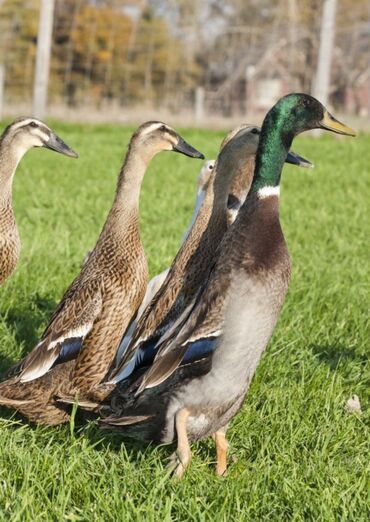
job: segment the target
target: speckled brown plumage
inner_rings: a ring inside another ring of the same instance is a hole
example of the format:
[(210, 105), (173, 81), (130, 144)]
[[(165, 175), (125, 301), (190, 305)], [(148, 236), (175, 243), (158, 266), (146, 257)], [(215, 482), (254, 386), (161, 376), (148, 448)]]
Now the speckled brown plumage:
[[(112, 324), (112, 336), (116, 309), (126, 308), (126, 321), (118, 326), (122, 335), (129, 319), (135, 312), (141, 301), (147, 281), (147, 264), (139, 233), (138, 214), (138, 194), (146, 163), (142, 165), (137, 177), (133, 174), (131, 179), (127, 179), (127, 169), (137, 154), (133, 146), (122, 169), (114, 203), (95, 247), (81, 271), (64, 295), (53, 315), (38, 345), (18, 366), (21, 381), (35, 370), (41, 370), (41, 375), (51, 367), (57, 359), (62, 347), (62, 341), (71, 337), (86, 336), (87, 346), (92, 338), (86, 335), (94, 333), (100, 341), (100, 330), (108, 332)], [(89, 380), (99, 379), (104, 365), (104, 361), (113, 356), (105, 346), (97, 344), (97, 350), (104, 355), (94, 377), (85, 372), (87, 386), (91, 385)], [(81, 351), (82, 360), (87, 362), (91, 372), (84, 344)], [(127, 195), (127, 191), (137, 194), (132, 198)], [(116, 346), (110, 349), (114, 353)], [(80, 364), (75, 369), (81, 369)]]
[(19, 162), (27, 151), (32, 148), (44, 146), (65, 154), (76, 157), (77, 155), (48, 127), (42, 122), (33, 118), (19, 118), (9, 125), (4, 131), (0, 138), (0, 286), (11, 275), (15, 268), (19, 258), (21, 247), (20, 239), (12, 206), (12, 187), (14, 175)]
[(87, 391), (102, 380), (113, 360), (117, 347), (133, 316), (140, 305), (145, 293), (148, 275), (147, 264), (145, 256), (138, 233), (139, 229), (136, 217), (127, 223), (127, 244), (119, 243), (111, 250), (110, 275), (104, 285), (104, 302), (100, 313), (91, 330), (85, 338), (81, 352), (78, 357), (73, 375), (73, 385), (77, 391), (82, 393)]
[[(70, 361), (59, 365), (43, 376), (35, 381), (21, 383), (14, 378), (0, 384), (0, 404), (1, 404), (17, 411), (30, 422), (48, 425), (55, 425), (69, 421), (70, 416), (70, 409), (56, 403), (54, 398), (65, 391), (65, 383), (70, 381), (75, 361)], [(18, 404), (13, 401), (19, 401)]]
[[(83, 266), (81, 272), (64, 295), (38, 345), (13, 370), (18, 376), (0, 384), (0, 403), (7, 404), (2, 398), (13, 399), (16, 393), (19, 399), (22, 389), (29, 396), (34, 391), (35, 399), (26, 412), (23, 406), (16, 408), (29, 418), (41, 418), (39, 410), (45, 407), (45, 401), (38, 402), (43, 390), (47, 387), (51, 411), (55, 405), (54, 398), (56, 394), (73, 396), (90, 392), (93, 387), (101, 381), (112, 362), (118, 343), (144, 297), (148, 273), (147, 264), (139, 233), (138, 208), (140, 187), (148, 163), (155, 154), (162, 150), (174, 150), (179, 147), (179, 151), (194, 157), (203, 156), (189, 145), (172, 129), (158, 122), (149, 122), (139, 128), (131, 140), (128, 153), (119, 177), (114, 203), (96, 245)], [(66, 366), (62, 364), (51, 368), (55, 363), (63, 362), (63, 347), (66, 340), (82, 337), (82, 346), (75, 360)], [(55, 424), (58, 417), (53, 411), (49, 421), (43, 416), (41, 421)], [(12, 389), (18, 385), (19, 389), (13, 394)], [(67, 419), (63, 414), (61, 421)]]
[(4, 203), (0, 209), (0, 286), (9, 277), (16, 267), (20, 255), (21, 245), (19, 235), (12, 207), (11, 200)]

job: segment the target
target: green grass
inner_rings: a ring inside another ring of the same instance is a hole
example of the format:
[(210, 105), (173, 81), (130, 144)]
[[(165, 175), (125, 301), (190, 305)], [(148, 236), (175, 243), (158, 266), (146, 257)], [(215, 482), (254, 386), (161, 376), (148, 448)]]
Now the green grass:
[[(233, 420), (228, 434), (231, 444), (229, 476), (220, 480), (214, 476), (215, 455), (212, 440), (193, 445), (194, 459), (182, 484), (169, 481), (164, 462), (172, 448), (123, 443), (119, 436), (98, 430), (94, 424), (51, 428), (23, 426), (16, 415), (1, 409), (0, 432), (0, 520), (24, 521), (59, 520), (232, 521), (288, 520), (301, 521), (361, 521), (370, 519), (370, 449), (369, 288), (369, 182), (370, 156), (368, 135), (339, 140), (327, 135), (318, 140), (300, 136), (293, 148), (317, 164), (313, 172), (286, 166), (282, 184), (281, 211), (283, 224), (293, 262), (293, 278), (278, 326), (260, 365), (241, 413)], [(55, 125), (61, 136), (81, 154), (78, 162), (44, 150), (31, 151), (22, 162), (15, 178), (14, 205), (24, 247), (17, 271), (0, 290), (1, 369), (5, 369), (33, 346), (58, 300), (77, 272), (84, 255), (94, 244), (113, 197), (117, 173), (131, 129), (112, 126)], [(165, 152), (153, 160), (144, 183), (141, 202), (142, 232), (152, 275), (167, 266), (175, 254), (193, 208), (195, 182), (201, 162)], [(209, 157), (215, 157), (223, 132), (187, 130), (182, 135)], [(361, 399), (363, 416), (350, 415), (344, 410), (345, 401), (355, 392)]]

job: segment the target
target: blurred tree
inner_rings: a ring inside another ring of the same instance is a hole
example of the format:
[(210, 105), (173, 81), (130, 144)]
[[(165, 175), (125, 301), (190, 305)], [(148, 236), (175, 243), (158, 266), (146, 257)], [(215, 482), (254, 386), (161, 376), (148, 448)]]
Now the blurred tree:
[[(74, 104), (83, 100), (87, 102), (92, 101), (96, 102), (102, 99), (111, 97), (115, 91), (115, 84), (119, 79), (116, 74), (120, 51), (127, 48), (131, 26), (130, 18), (121, 11), (114, 2), (98, 2), (92, 3), (86, 0), (67, 0), (58, 3), (58, 8), (54, 31), (54, 77), (54, 93), (65, 97), (69, 103)], [(59, 83), (57, 79), (62, 73), (64, 81)]]
[[(122, 103), (134, 100), (145, 100), (149, 103), (163, 98), (163, 83), (167, 95), (176, 90), (176, 84), (189, 85), (189, 69), (184, 70), (185, 55), (180, 42), (170, 33), (167, 22), (154, 14), (153, 10), (143, 2), (130, 2), (131, 11), (127, 10), (128, 3), (124, 1), (57, 0), (56, 5), (50, 85), (51, 97), (64, 99), (70, 104), (85, 102), (99, 102), (105, 99), (117, 99)], [(5, 0), (0, 15), (1, 37), (0, 44), (7, 71), (8, 87), (13, 98), (30, 99), (33, 77), (39, 0)]]
[[(280, 82), (282, 91), (295, 90), (310, 91), (317, 60), (321, 10), (321, 0), (146, 0), (56, 0), (50, 85), (50, 99), (66, 101), (70, 105), (85, 103), (101, 104), (112, 100), (124, 105), (136, 103), (166, 107), (174, 111), (192, 103), (196, 86), (204, 86), (209, 110), (227, 114), (258, 108), (258, 96), (261, 86)], [(363, 99), (370, 76), (370, 15), (369, 0), (339, 0), (331, 90), (332, 98), (337, 104), (351, 106), (357, 110), (364, 105)], [(0, 59), (6, 66), (6, 95), (8, 100), (30, 100), (33, 81), (39, 0), (3, 0), (0, 9)]]
[(132, 54), (132, 69), (131, 74), (132, 78), (129, 95), (132, 100), (133, 94), (149, 104), (154, 101), (160, 103), (165, 98), (171, 97), (173, 108), (182, 101), (180, 99), (187, 90), (193, 89), (197, 82), (196, 78), (199, 71), (194, 61), (190, 67), (186, 67), (186, 51), (183, 47), (181, 41), (170, 31), (166, 20), (154, 16), (153, 10), (149, 7), (143, 13), (138, 29), (135, 49)]
[(38, 0), (5, 0), (1, 6), (0, 19), (1, 32), (0, 35), (0, 45), (2, 49), (2, 62), (4, 63), (6, 71), (6, 90), (11, 89), (12, 95), (19, 98), (29, 101), (32, 97), (32, 91), (35, 57), (35, 47), (37, 31), (38, 15)]

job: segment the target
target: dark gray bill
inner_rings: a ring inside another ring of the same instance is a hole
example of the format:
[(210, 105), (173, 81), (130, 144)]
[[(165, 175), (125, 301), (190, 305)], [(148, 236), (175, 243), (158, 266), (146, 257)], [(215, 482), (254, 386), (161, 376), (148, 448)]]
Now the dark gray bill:
[(43, 146), (50, 149), (70, 157), (77, 158), (78, 158), (78, 154), (73, 150), (60, 138), (55, 134), (53, 132), (48, 140), (49, 141), (44, 142)]
[(179, 152), (187, 156), (195, 158), (204, 159), (205, 159), (204, 155), (193, 147), (180, 137), (179, 136), (178, 142), (177, 144), (173, 146), (173, 150), (177, 152)]
[(288, 163), (298, 166), (306, 168), (313, 168), (314, 164), (290, 150), (285, 161)]

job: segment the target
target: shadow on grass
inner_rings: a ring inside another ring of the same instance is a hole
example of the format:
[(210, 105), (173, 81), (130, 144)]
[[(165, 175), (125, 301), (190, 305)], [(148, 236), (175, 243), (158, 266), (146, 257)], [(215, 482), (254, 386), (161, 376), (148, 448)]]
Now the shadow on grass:
[(43, 297), (38, 294), (29, 296), (27, 301), (17, 304), (17, 306), (10, 308), (7, 312), (5, 320), (10, 330), (14, 332), (17, 343), (24, 345), (24, 353), (28, 353), (35, 345), (38, 341), (38, 336), (39, 328), (44, 324), (51, 315), (56, 306), (55, 301), (47, 297)]
[(355, 348), (350, 348), (342, 345), (338, 344), (314, 345), (310, 345), (310, 348), (318, 361), (325, 364), (329, 366), (331, 370), (336, 370), (340, 364), (351, 361), (360, 362), (366, 362), (367, 358), (362, 354), (357, 353)]
[(3, 375), (6, 371), (9, 368), (13, 365), (15, 361), (12, 358), (1, 355), (0, 360), (0, 382), (1, 382)]
[[(87, 421), (85, 416), (77, 412), (73, 425), (68, 423), (58, 426), (41, 426), (33, 423), (29, 423), (18, 413), (12, 410), (0, 407), (0, 418), (11, 422), (9, 429), (14, 430), (23, 429), (28, 423), (28, 429), (36, 432), (41, 429), (41, 440), (49, 431), (53, 433), (53, 437), (57, 441), (60, 436), (63, 443), (68, 439), (72, 444), (86, 438), (89, 442), (89, 449), (94, 452), (109, 451), (118, 454), (123, 454), (125, 463), (135, 467), (146, 466), (149, 458), (150, 462), (154, 462), (163, 468), (164, 476), (171, 477), (172, 470), (167, 468), (171, 457), (176, 450), (177, 443), (159, 444), (139, 440), (125, 436), (122, 432), (109, 428), (104, 428), (98, 425), (98, 418), (93, 419), (92, 415)], [(197, 454), (204, 463), (208, 463), (210, 471), (214, 471), (216, 460), (216, 452), (214, 444), (211, 439), (204, 439), (201, 444), (192, 444), (192, 451), (193, 455)], [(232, 458), (228, 464), (235, 462)], [(55, 432), (61, 428), (60, 434)]]
[(104, 428), (99, 426), (97, 421), (95, 422), (91, 422), (87, 424), (79, 424), (79, 428), (80, 434), (87, 437), (91, 443), (97, 450), (101, 447), (108, 447), (115, 451), (120, 451), (123, 445), (127, 453), (133, 456), (137, 453), (142, 455), (149, 448), (157, 447), (152, 443), (146, 442), (123, 436), (119, 431), (111, 428)]
[(15, 411), (13, 410), (0, 405), (0, 419), (11, 420), (15, 422), (15, 424), (11, 427), (19, 427), (24, 425), (25, 423), (21, 416)]
[[(25, 417), (20, 413), (12, 409), (0, 406), (0, 418), (9, 421), (13, 421), (9, 427), (12, 430), (23, 429), (27, 424), (30, 431), (54, 432), (60, 428), (68, 438), (73, 430), (73, 439), (76, 440), (85, 438), (89, 440), (90, 446), (96, 451), (107, 449), (119, 454), (123, 447), (128, 460), (132, 463), (142, 460), (148, 451), (158, 450), (158, 446), (151, 443), (133, 439), (134, 438), (123, 437), (119, 431), (109, 428), (103, 428), (98, 425), (98, 418), (91, 415), (87, 416), (81, 412), (77, 412), (74, 421), (74, 427), (71, 429), (71, 424), (66, 423), (55, 426), (38, 425), (37, 423), (29, 423)], [(172, 445), (161, 445), (160, 458), (166, 459), (168, 447), (172, 449), (169, 453), (173, 452), (175, 447)], [(55, 435), (57, 440), (59, 435)], [(64, 435), (60, 434), (61, 438)], [(164, 453), (161, 452), (164, 448)]]
[[(167, 467), (170, 461), (170, 457), (176, 452), (177, 442), (157, 444), (153, 442), (142, 441), (125, 436), (124, 433), (112, 428), (99, 427), (98, 423), (91, 422), (83, 427), (80, 432), (81, 436), (86, 436), (97, 451), (102, 448), (111, 450), (118, 453), (123, 450), (129, 463), (140, 466), (150, 454), (151, 461), (154, 455), (156, 460), (163, 468), (163, 472), (172, 475), (171, 470)], [(200, 441), (191, 443), (191, 449), (193, 457), (196, 454), (204, 464), (208, 464), (210, 472), (214, 473), (216, 462), (216, 450), (214, 442), (209, 437)], [(234, 461), (231, 457), (229, 463), (230, 467)]]

